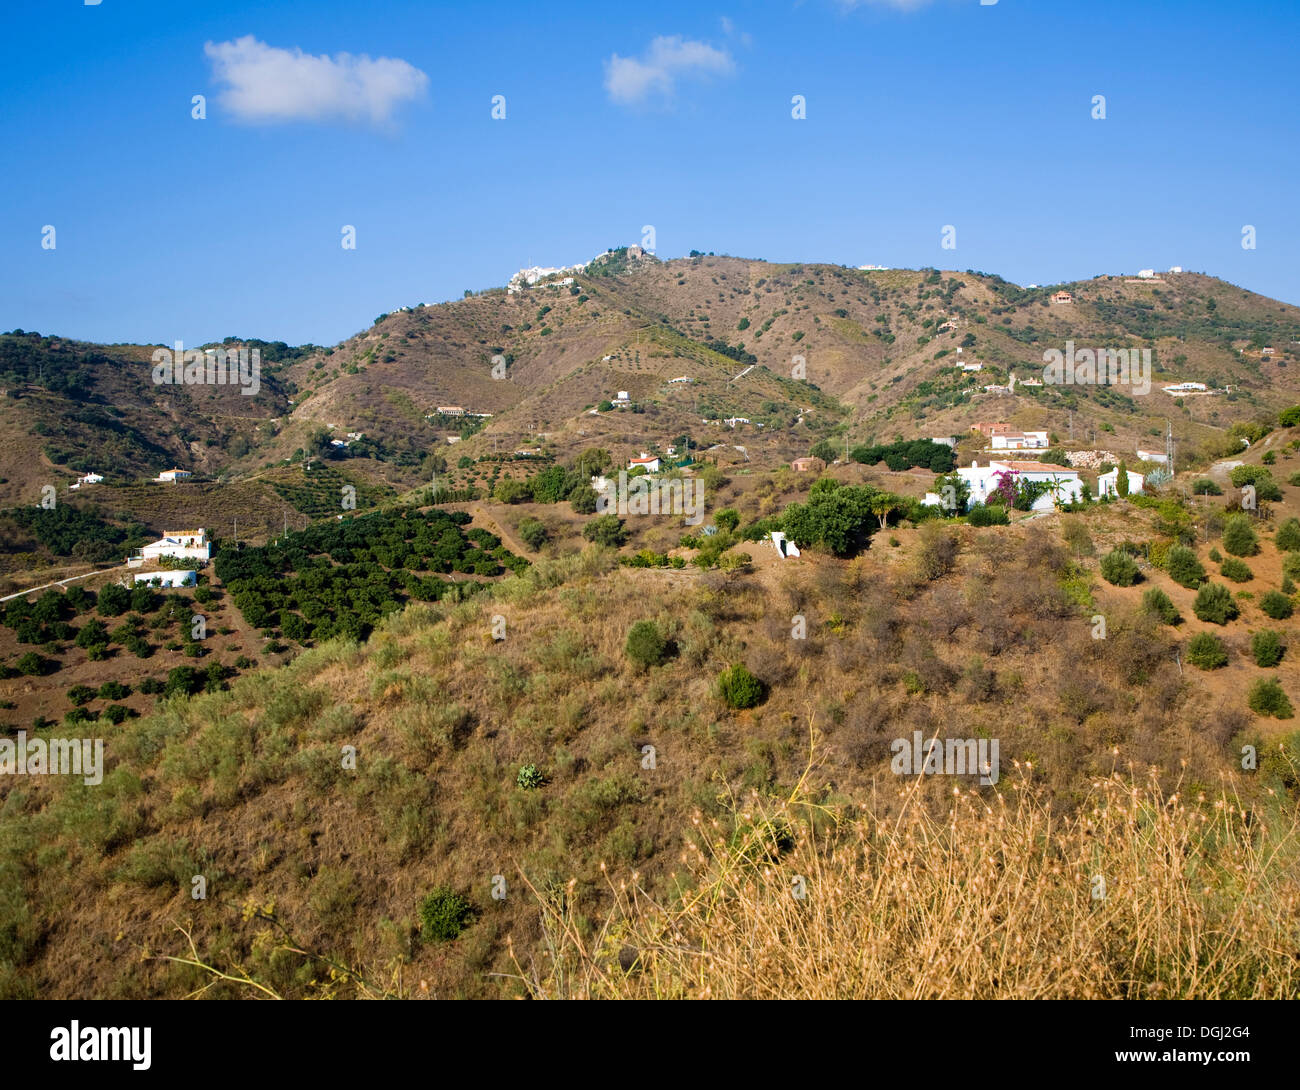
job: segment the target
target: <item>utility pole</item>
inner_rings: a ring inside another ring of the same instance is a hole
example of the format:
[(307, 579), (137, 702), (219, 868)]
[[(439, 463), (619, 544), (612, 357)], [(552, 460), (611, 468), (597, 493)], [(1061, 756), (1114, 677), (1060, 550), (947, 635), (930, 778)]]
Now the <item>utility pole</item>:
[(1073, 414), (1072, 409), (1069, 413), (1069, 429), (1070, 441), (1074, 442)]

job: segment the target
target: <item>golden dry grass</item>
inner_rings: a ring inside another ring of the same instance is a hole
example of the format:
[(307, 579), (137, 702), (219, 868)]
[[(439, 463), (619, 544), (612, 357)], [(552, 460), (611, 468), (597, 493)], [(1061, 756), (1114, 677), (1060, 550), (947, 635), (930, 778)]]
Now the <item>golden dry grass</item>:
[[(519, 966), (519, 977), (537, 998), (897, 999), (1088, 998), (1295, 998), (1300, 992), (1300, 890), (1295, 820), (1281, 818), (1276, 828), (1226, 794), (1216, 801), (1163, 793), (1156, 782), (1136, 783), (1114, 776), (1093, 782), (1087, 803), (1069, 817), (1055, 817), (1049, 799), (1022, 769), (1008, 791), (987, 801), (974, 792), (954, 793), (948, 811), (938, 817), (911, 803), (886, 820), (864, 810), (817, 834), (821, 816), (796, 794), (773, 811), (737, 814), (746, 836), (727, 844), (724, 824), (710, 823), (688, 839), (683, 859), (697, 875), (698, 886), (674, 906), (651, 898), (636, 879), (611, 884), (616, 906), (593, 941), (584, 941), (562, 903), (543, 903), (547, 953)], [(782, 829), (791, 831), (793, 846), (781, 851)], [(806, 895), (794, 895), (802, 877)]]

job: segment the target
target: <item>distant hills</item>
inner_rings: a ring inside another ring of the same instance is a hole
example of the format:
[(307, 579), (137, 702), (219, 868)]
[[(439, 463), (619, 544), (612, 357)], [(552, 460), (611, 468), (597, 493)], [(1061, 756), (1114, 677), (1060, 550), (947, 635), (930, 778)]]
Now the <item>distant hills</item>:
[[(440, 471), (451, 488), (470, 482), (477, 459), (528, 448), (563, 459), (590, 445), (633, 454), (688, 436), (701, 448), (720, 442), (759, 463), (788, 461), (824, 438), (855, 444), (964, 433), (982, 419), (1051, 431), (1058, 441), (1128, 450), (1159, 444), (1168, 419), (1183, 455), (1212, 450), (1232, 423), (1268, 417), (1300, 399), (1300, 309), (1197, 273), (1172, 273), (1145, 280), (1119, 275), (1027, 289), (975, 271), (872, 270), (708, 256), (661, 261), (632, 249), (611, 251), (598, 262), (442, 304), (382, 314), (371, 327), (332, 348), (230, 339), (262, 353), (261, 387), (252, 398), (229, 386), (157, 386), (151, 381), (151, 346), (86, 344), (18, 330), (0, 335), (0, 415), (0, 506), (37, 502), (43, 484), (63, 489), (85, 471), (104, 473), (106, 483), (67, 498), (153, 523), (148, 504), (117, 493), (174, 466), (194, 471), (200, 483), (244, 481), (251, 522), (279, 523), (287, 489), (304, 487), (306, 460), (326, 457), (346, 480), (383, 491), (410, 489)], [(1042, 373), (1044, 352), (1066, 345), (1153, 350), (1152, 392), (1140, 397), (1120, 386), (1024, 386)], [(1178, 381), (1201, 382), (1224, 393), (1176, 401), (1159, 388)], [(592, 413), (622, 392), (630, 402), (623, 408)], [(1013, 396), (984, 390), (1006, 386), (1013, 371), (1020, 381)], [(478, 418), (434, 413), (440, 407), (492, 415)], [(737, 428), (703, 422), (740, 419)]]

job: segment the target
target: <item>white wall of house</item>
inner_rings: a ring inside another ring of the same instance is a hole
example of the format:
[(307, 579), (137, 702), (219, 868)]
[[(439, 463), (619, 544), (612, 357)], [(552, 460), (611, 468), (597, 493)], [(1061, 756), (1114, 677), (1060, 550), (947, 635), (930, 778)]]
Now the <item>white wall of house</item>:
[[(1098, 498), (1105, 496), (1118, 496), (1117, 487), (1119, 469), (1116, 467), (1104, 474), (1098, 476)], [(1142, 492), (1144, 479), (1143, 475), (1128, 469), (1127, 473), (1130, 495)]]
[[(1021, 470), (1016, 473), (1016, 478), (1031, 481), (1045, 482), (1051, 485), (1052, 489), (1039, 497), (1030, 508), (1035, 511), (1052, 510), (1058, 501), (1063, 503), (1076, 502), (1082, 497), (1082, 482), (1076, 471), (1048, 465), (1042, 470), (1027, 471)], [(955, 472), (967, 485), (970, 491), (970, 504), (984, 503), (996, 488), (998, 475), (1011, 470), (1011, 466), (992, 460), (989, 465), (983, 467), (976, 465), (958, 468)], [(922, 503), (932, 506), (940, 505), (942, 501), (937, 493), (927, 493)]]
[(192, 570), (167, 570), (163, 571), (137, 573), (134, 577), (135, 585), (144, 584), (168, 587), (181, 587), (194, 585), (197, 579), (196, 572)]

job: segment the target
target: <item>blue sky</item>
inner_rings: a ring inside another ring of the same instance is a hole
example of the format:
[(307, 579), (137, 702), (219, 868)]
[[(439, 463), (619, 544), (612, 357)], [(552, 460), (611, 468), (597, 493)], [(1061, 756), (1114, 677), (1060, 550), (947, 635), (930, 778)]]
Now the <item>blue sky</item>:
[[(572, 264), (654, 229), (660, 257), (684, 256), (691, 248), (773, 260), (973, 268), (1039, 284), (1176, 264), (1300, 304), (1296, 66), (1300, 5), (1281, 3), (1006, 0), (805, 0), (799, 3), (491, 4), (348, 2), (59, 2), (7, 7), (0, 53), (0, 134), (5, 182), (0, 214), (0, 330), (17, 327), (105, 342), (198, 343), (231, 335), (333, 344), (395, 306), (460, 297), (464, 289), (502, 285), (519, 266)], [(194, 94), (206, 95), (207, 119), (191, 118)], [(344, 224), (356, 227), (356, 250), (339, 245)], [(940, 248), (943, 226), (956, 227), (956, 250)], [(1257, 249), (1242, 249), (1242, 226), (1256, 227)], [(491, 118), (493, 95), (505, 95), (506, 120)], [(795, 94), (806, 96), (806, 120), (790, 117)], [(56, 248), (41, 248), (43, 226), (54, 225)], [(1091, 117), (1096, 94), (1106, 96), (1104, 121)]]

